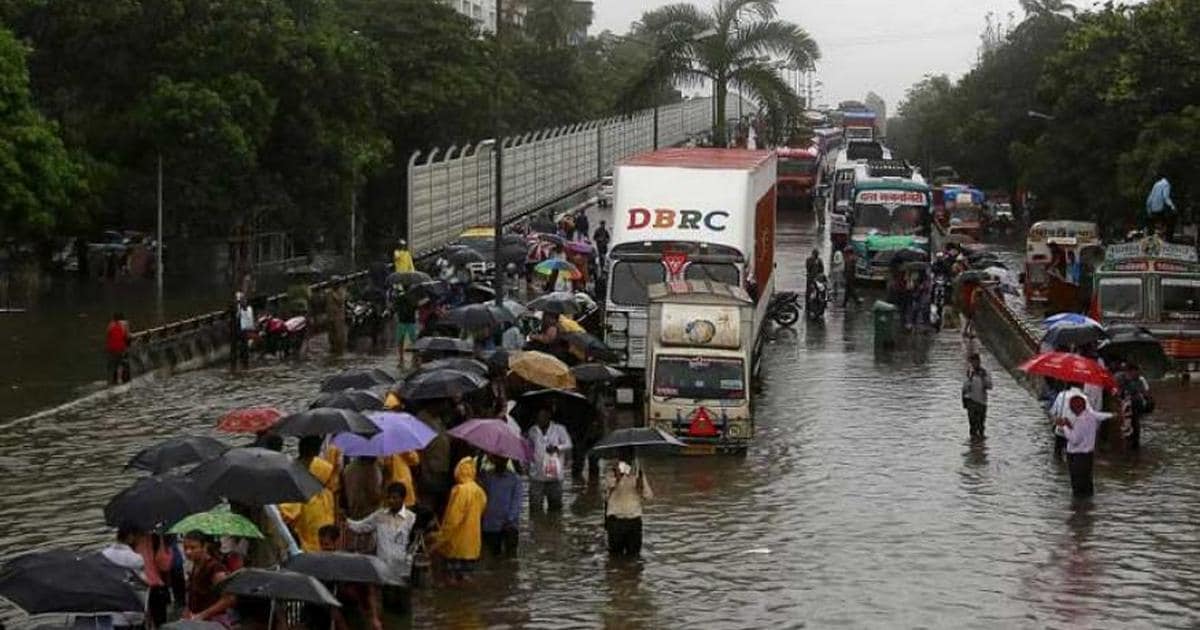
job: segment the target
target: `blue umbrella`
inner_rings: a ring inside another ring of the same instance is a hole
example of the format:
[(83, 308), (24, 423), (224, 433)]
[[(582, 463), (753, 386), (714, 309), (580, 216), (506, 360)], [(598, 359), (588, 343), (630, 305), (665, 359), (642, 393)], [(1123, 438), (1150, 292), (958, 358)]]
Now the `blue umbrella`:
[(1103, 326), (1094, 319), (1078, 313), (1066, 312), (1046, 317), (1042, 322), (1043, 326), (1047, 328), (1053, 328), (1057, 326), (1065, 324), (1078, 325), (1086, 325), (1098, 327), (1098, 328)]
[(346, 456), (363, 457), (384, 457), (398, 453), (423, 449), (438, 435), (423, 422), (408, 413), (382, 412), (373, 412), (366, 415), (380, 427), (380, 432), (369, 438), (352, 433), (343, 433), (334, 437), (333, 442)]

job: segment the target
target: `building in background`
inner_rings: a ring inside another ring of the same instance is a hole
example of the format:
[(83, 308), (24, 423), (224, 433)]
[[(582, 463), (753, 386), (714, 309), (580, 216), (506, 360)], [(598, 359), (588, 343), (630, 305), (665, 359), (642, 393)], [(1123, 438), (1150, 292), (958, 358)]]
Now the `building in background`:
[[(447, 4), (463, 15), (471, 19), (482, 32), (491, 33), (495, 31), (497, 0), (443, 0)], [(508, 22), (520, 26), (523, 22), (526, 10), (525, 0), (502, 0), (504, 11), (508, 18)]]
[(887, 106), (885, 100), (874, 92), (869, 92), (865, 98), (864, 103), (867, 108), (876, 113), (876, 125), (879, 135), (885, 139), (887, 136)]
[(588, 38), (588, 29), (593, 21), (594, 11), (594, 3), (589, 0), (578, 0), (573, 3), (577, 14), (576, 22), (577, 26), (568, 39), (569, 44), (573, 46), (580, 46), (586, 43)]

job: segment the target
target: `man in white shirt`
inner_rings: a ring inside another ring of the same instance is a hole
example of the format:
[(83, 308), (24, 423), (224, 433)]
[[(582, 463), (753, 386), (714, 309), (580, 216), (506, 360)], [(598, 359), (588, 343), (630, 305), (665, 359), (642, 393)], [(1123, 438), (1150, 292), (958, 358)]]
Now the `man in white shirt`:
[(530, 513), (542, 512), (544, 502), (552, 513), (562, 510), (562, 484), (567, 458), (572, 447), (572, 443), (569, 434), (564, 426), (551, 420), (552, 412), (551, 406), (545, 406), (538, 410), (535, 424), (526, 432), (533, 449), (533, 459), (530, 463), (529, 478)]
[(249, 363), (250, 341), (257, 327), (253, 309), (249, 304), (243, 292), (236, 293), (237, 336), (234, 355), (235, 367), (248, 368)]
[(1067, 444), (1064, 429), (1058, 422), (1061, 418), (1073, 419), (1075, 415), (1071, 412), (1068, 402), (1073, 396), (1087, 396), (1077, 385), (1072, 385), (1058, 393), (1049, 407), (1048, 413), (1055, 437), (1055, 445), (1054, 450), (1055, 458), (1061, 460)]
[(350, 531), (361, 534), (371, 532), (375, 534), (376, 546), (376, 556), (389, 568), (392, 578), (401, 585), (407, 585), (411, 573), (412, 559), (409, 549), (410, 534), (416, 521), (416, 515), (405, 507), (407, 488), (401, 483), (390, 483), (387, 488), (386, 505), (360, 520), (347, 519), (346, 524)]
[(1069, 411), (1074, 417), (1060, 417), (1057, 422), (1062, 428), (1067, 441), (1066, 449), (1073, 494), (1077, 498), (1085, 498), (1094, 495), (1093, 476), (1093, 464), (1096, 435), (1101, 422), (1109, 418), (1111, 414), (1096, 412), (1089, 408), (1087, 400), (1083, 395), (1071, 395), (1068, 403)]
[[(148, 583), (145, 573), (145, 560), (134, 548), (141, 534), (131, 527), (121, 526), (117, 532), (116, 541), (101, 550), (100, 555), (109, 562), (132, 572), (141, 582), (134, 585), (144, 603), (148, 597)], [(124, 611), (120, 614), (115, 614), (111, 617), (114, 627), (138, 627), (144, 623), (144, 612)]]
[(604, 475), (604, 486), (606, 499), (605, 510), (605, 527), (610, 555), (635, 557), (639, 556), (642, 543), (642, 520), (643, 502), (653, 498), (653, 493), (643, 471), (634, 462), (632, 449), (627, 449)]

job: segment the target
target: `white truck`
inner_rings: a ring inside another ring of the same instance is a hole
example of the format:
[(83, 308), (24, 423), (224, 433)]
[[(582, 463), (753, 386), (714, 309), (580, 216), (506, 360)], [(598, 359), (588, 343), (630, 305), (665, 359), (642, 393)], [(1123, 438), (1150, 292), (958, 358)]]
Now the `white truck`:
[(744, 288), (755, 304), (751, 338), (756, 352), (766, 308), (774, 291), (774, 259), (776, 212), (776, 155), (771, 151), (701, 148), (671, 148), (638, 155), (619, 163), (614, 170), (615, 192), (607, 270), (605, 341), (621, 358), (617, 365), (632, 373), (634, 386), (618, 383), (617, 404), (634, 404), (647, 361), (649, 285), (677, 280), (709, 280)]
[(745, 452), (754, 434), (754, 424), (751, 409), (751, 384), (754, 344), (754, 302), (742, 287), (708, 281), (677, 281), (652, 285), (650, 291), (648, 366), (645, 373), (645, 421), (647, 426), (658, 428), (676, 436), (687, 444), (685, 452), (692, 454), (710, 454), (718, 452)]

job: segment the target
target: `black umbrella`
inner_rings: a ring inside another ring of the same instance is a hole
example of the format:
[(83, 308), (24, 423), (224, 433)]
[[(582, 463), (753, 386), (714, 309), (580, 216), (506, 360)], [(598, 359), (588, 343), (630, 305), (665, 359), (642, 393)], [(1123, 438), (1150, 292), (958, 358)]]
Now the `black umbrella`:
[(483, 362), (474, 359), (463, 357), (451, 357), (449, 358), (439, 359), (423, 363), (417, 371), (406, 380), (410, 380), (419, 374), (448, 369), (457, 370), (477, 374), (485, 377), (489, 371), (489, 366)]
[(181, 436), (169, 439), (139, 452), (127, 463), (126, 468), (131, 468), (148, 471), (155, 474), (165, 472), (173, 468), (204, 461), (218, 456), (230, 448), (224, 443), (211, 437), (201, 436)]
[(219, 587), (222, 593), (262, 599), (306, 602), (340, 608), (340, 603), (334, 595), (314, 577), (288, 570), (274, 570), (251, 568), (244, 568), (231, 575)]
[(395, 582), (386, 564), (374, 556), (343, 552), (310, 552), (293, 556), (283, 565), (285, 569), (313, 577), (324, 582), (339, 582), (377, 584), (391, 584)]
[(585, 363), (570, 368), (571, 372), (575, 375), (576, 381), (580, 383), (587, 383), (606, 382), (614, 380), (624, 376), (624, 373), (610, 366), (600, 363)]
[(447, 259), (450, 263), (456, 266), (460, 266), (477, 262), (486, 262), (489, 258), (477, 250), (467, 246), (448, 246), (443, 253), (443, 257)]
[(208, 494), (227, 498), (232, 502), (252, 506), (283, 503), (305, 502), (323, 488), (323, 484), (302, 466), (282, 453), (266, 449), (252, 448), (233, 448), (218, 458), (202, 464), (188, 474)]
[(495, 288), (481, 283), (471, 283), (466, 287), (465, 294), (467, 301), (473, 303), (494, 302), (495, 298)]
[(554, 419), (568, 425), (574, 424), (580, 426), (592, 420), (596, 412), (595, 407), (588, 398), (579, 393), (558, 389), (542, 389), (524, 393), (516, 399), (516, 405), (512, 411), (513, 417), (523, 424), (532, 423), (538, 409), (547, 404), (554, 404), (556, 411)]
[(413, 285), (431, 281), (432, 279), (428, 274), (418, 271), (407, 271), (405, 272), (394, 272), (387, 276), (387, 283), (390, 285), (399, 285), (407, 289), (409, 287)]
[(461, 329), (478, 329), (491, 328), (501, 324), (510, 324), (515, 322), (516, 318), (505, 308), (490, 302), (489, 303), (471, 304), (455, 308), (449, 312), (443, 321)]
[(511, 263), (519, 265), (524, 264), (529, 252), (529, 247), (522, 241), (520, 242), (502, 243), (498, 260), (498, 264), (506, 264)]
[(22, 554), (10, 560), (0, 567), (0, 595), (31, 615), (61, 613), (132, 612), (145, 610), (145, 606), (139, 595), (138, 581), (130, 571), (112, 563), (99, 554), (83, 555), (67, 549)]
[(320, 436), (348, 432), (368, 436), (379, 432), (379, 428), (368, 418), (357, 411), (339, 408), (318, 407), (283, 417), (271, 431), (282, 436)]
[(526, 305), (529, 310), (536, 311), (541, 311), (553, 314), (566, 314), (570, 315), (578, 313), (580, 309), (573, 294), (565, 292), (552, 292), (534, 299)]
[(570, 348), (582, 354), (586, 360), (612, 361), (618, 358), (614, 350), (609, 347), (602, 341), (596, 337), (586, 332), (573, 332), (563, 334), (562, 338)]
[(1170, 365), (1170, 359), (1166, 354), (1159, 339), (1144, 328), (1131, 325), (1108, 326), (1109, 339), (1099, 347), (1099, 354), (1107, 361), (1118, 360), (1135, 364), (1151, 378), (1160, 378)]
[(469, 341), (447, 337), (421, 337), (414, 343), (413, 348), (418, 352), (433, 352), (467, 354), (473, 354), (473, 346)]
[(129, 526), (142, 531), (151, 531), (159, 527), (169, 528), (184, 517), (211, 509), (218, 503), (217, 499), (208, 495), (192, 478), (185, 476), (167, 475), (142, 478), (113, 497), (104, 508), (105, 524), (115, 527)]
[(656, 447), (681, 448), (686, 445), (674, 437), (658, 429), (645, 427), (619, 429), (603, 437), (591, 450), (591, 452), (632, 447)]
[(1049, 329), (1043, 337), (1042, 343), (1057, 348), (1065, 348), (1078, 347), (1098, 342), (1107, 337), (1107, 333), (1102, 329), (1090, 324), (1060, 324)]
[(376, 369), (368, 370), (348, 370), (324, 379), (321, 384), (320, 392), (337, 392), (349, 389), (367, 389), (379, 385), (389, 385), (394, 383), (396, 379), (383, 370)]
[(488, 380), (480, 375), (453, 369), (442, 369), (416, 375), (411, 379), (405, 382), (401, 389), (401, 397), (407, 400), (424, 400), (456, 397), (474, 392), (487, 386)]
[(408, 294), (412, 295), (418, 298), (424, 297), (436, 299), (446, 295), (449, 291), (449, 286), (444, 282), (437, 279), (432, 281), (424, 282), (413, 285), (407, 289)]
[(928, 253), (922, 250), (910, 248), (904, 248), (894, 252), (890, 260), (890, 265), (899, 265), (903, 263), (928, 261), (929, 257)]
[(370, 390), (352, 389), (340, 392), (327, 392), (320, 395), (310, 404), (309, 409), (315, 409), (320, 407), (349, 410), (360, 412), (384, 409), (384, 402)]

